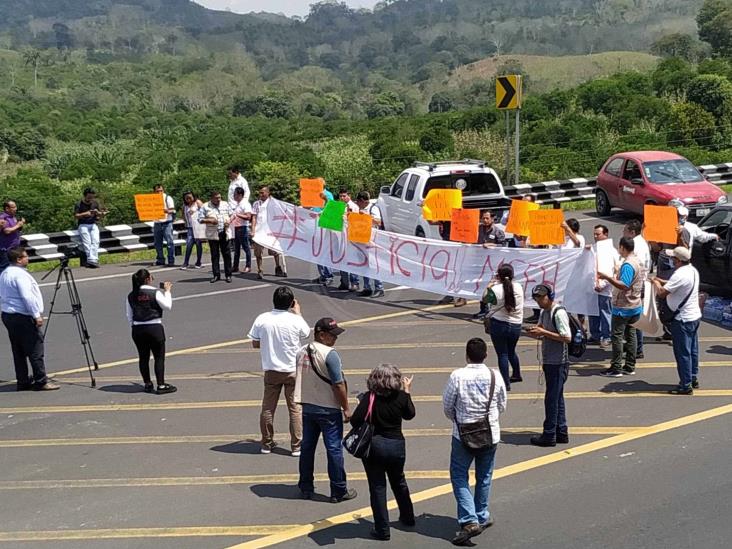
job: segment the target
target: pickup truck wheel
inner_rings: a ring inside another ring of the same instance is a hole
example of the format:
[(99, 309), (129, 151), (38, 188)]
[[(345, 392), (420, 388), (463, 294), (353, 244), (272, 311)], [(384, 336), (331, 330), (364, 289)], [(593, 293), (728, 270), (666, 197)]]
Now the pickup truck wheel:
[(611, 212), (612, 207), (610, 203), (609, 199), (606, 193), (602, 190), (598, 189), (596, 193), (596, 211), (599, 216), (609, 216)]
[(423, 238), (426, 236), (424, 230), (421, 226), (416, 227), (415, 236)]

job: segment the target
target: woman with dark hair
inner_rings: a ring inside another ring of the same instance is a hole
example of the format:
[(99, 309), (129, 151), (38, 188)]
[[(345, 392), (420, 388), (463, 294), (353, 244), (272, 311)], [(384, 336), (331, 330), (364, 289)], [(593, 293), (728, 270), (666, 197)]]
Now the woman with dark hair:
[(180, 270), (187, 270), (194, 246), (196, 249), (196, 259), (195, 268), (200, 269), (202, 265), (203, 241), (205, 238), (205, 226), (198, 221), (198, 212), (203, 204), (192, 191), (186, 191), (183, 196), (183, 212), (187, 230), (186, 245), (186, 250), (183, 263)]
[[(410, 394), (413, 377), (403, 377), (398, 367), (386, 364), (377, 367), (370, 374), (367, 380), (368, 391), (361, 399), (351, 418), (351, 424), (355, 429), (367, 421), (374, 425), (374, 431), (368, 456), (362, 460), (367, 477), (370, 493), (370, 500), (374, 518), (374, 527), (370, 532), (372, 537), (379, 540), (390, 540), (390, 535), (386, 491), (386, 480), (387, 476), (398, 506), (400, 514), (399, 521), (406, 526), (415, 526), (414, 510), (404, 472), (406, 449), (402, 428), (402, 420), (412, 420), (415, 416), (415, 410)], [(372, 412), (367, 419), (369, 408)]]
[[(510, 382), (522, 382), (519, 359), (515, 348), (520, 337), (523, 320), (523, 308), (524, 298), (522, 286), (514, 281), (514, 272), (510, 263), (499, 266), (495, 277), (486, 291), (484, 299), (489, 306), (488, 316), (490, 320), (490, 336), (497, 355), (499, 368), (507, 389), (510, 391)], [(509, 378), (509, 362), (512, 368), (512, 374)]]
[[(161, 284), (161, 290), (152, 286), (153, 277), (147, 269), (141, 269), (132, 275), (132, 290), (126, 300), (126, 314), (132, 328), (132, 338), (137, 348), (139, 356), (139, 369), (144, 382), (144, 391), (148, 393), (166, 394), (175, 392), (177, 388), (164, 382), (165, 361), (165, 346), (166, 338), (162, 321), (163, 311), (169, 311), (172, 307), (172, 283), (168, 281)], [(149, 364), (151, 352), (154, 358), (154, 367), (157, 384), (157, 391), (151, 381)]]

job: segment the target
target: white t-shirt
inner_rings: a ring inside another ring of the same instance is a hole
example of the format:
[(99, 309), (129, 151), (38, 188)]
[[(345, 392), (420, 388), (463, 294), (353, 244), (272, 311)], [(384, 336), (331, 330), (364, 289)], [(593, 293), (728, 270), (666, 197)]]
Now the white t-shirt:
[(360, 208), (358, 207), (356, 203), (351, 200), (352, 201), (347, 202), (347, 212), (359, 213), (360, 212)]
[(523, 321), (523, 306), (524, 302), (523, 287), (515, 281), (512, 284), (516, 301), (516, 308), (512, 311), (508, 311), (505, 306), (504, 291), (502, 283), (498, 283), (490, 287), (496, 297), (497, 303), (490, 306), (490, 312), (493, 319), (515, 324), (521, 325)]
[(577, 233), (576, 236), (579, 242), (579, 246), (575, 246), (575, 244), (571, 238), (566, 237), (565, 242), (561, 247), (561, 249), (580, 249), (584, 248), (586, 244), (585, 239), (581, 234)]
[(302, 316), (286, 311), (276, 309), (259, 315), (255, 320), (249, 332), (248, 337), (255, 341), (259, 341), (262, 367), (264, 371), (274, 371), (288, 373), (296, 373), (296, 356), (298, 351), (302, 346), (301, 339), (307, 338), (310, 333), (310, 328)]
[(634, 252), (641, 265), (644, 269), (646, 275), (650, 272), (651, 264), (651, 256), (650, 249), (646, 240), (640, 235), (633, 238), (634, 244)]
[(686, 303), (676, 316), (676, 320), (687, 322), (698, 320), (703, 316), (699, 304), (699, 283), (700, 279), (698, 271), (692, 265), (685, 265), (675, 270), (671, 277), (666, 284), (664, 288), (670, 292), (666, 299), (669, 307), (675, 312), (681, 303), (692, 290), (689, 298)]
[[(175, 209), (174, 200), (170, 195), (164, 194), (164, 203), (166, 209)], [(164, 223), (173, 221), (173, 213), (168, 213), (165, 217), (160, 219), (155, 222), (157, 223)]]
[(250, 220), (246, 220), (239, 217), (237, 214), (252, 214), (252, 206), (247, 200), (243, 199), (239, 202), (235, 202), (229, 204), (232, 211), (232, 217), (231, 226), (234, 227), (246, 226), (246, 227), (250, 226)]

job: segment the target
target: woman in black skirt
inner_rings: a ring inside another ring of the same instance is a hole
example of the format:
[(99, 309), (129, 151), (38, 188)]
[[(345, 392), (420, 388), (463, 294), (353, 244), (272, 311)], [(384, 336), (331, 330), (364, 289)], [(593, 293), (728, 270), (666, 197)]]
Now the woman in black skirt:
[[(370, 532), (373, 538), (386, 541), (390, 539), (389, 520), (387, 507), (386, 486), (387, 476), (393, 493), (398, 504), (400, 522), (406, 526), (414, 526), (415, 522), (414, 510), (404, 472), (406, 453), (405, 441), (402, 431), (402, 420), (412, 420), (415, 416), (415, 410), (410, 394), (412, 378), (404, 378), (398, 368), (391, 365), (381, 365), (373, 370), (367, 380), (368, 392), (364, 395), (351, 418), (351, 424), (355, 429), (367, 421), (373, 423), (374, 429), (369, 455), (363, 462), (369, 485), (371, 506), (374, 518), (374, 529)], [(371, 416), (367, 419), (369, 405), (373, 398), (373, 402)]]
[[(139, 367), (144, 383), (144, 390), (148, 393), (166, 394), (175, 392), (177, 388), (164, 382), (165, 360), (165, 347), (166, 337), (162, 322), (163, 312), (171, 310), (172, 306), (172, 282), (164, 282), (159, 290), (153, 286), (153, 276), (145, 269), (141, 269), (132, 275), (132, 292), (127, 296), (126, 305), (127, 318), (132, 328), (132, 338), (137, 348), (139, 356)], [(157, 391), (151, 381), (149, 364), (151, 353), (154, 358), (154, 367), (157, 386)]]

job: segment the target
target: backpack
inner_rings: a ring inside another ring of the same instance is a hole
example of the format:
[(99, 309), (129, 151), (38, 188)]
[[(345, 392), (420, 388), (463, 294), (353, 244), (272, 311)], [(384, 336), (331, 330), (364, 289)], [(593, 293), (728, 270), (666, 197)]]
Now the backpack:
[[(576, 316), (568, 313), (571, 336), (571, 341), (567, 344), (569, 356), (576, 358), (582, 357), (586, 350), (587, 344), (587, 336), (585, 331)], [(559, 306), (554, 311), (551, 318), (552, 324), (556, 330), (555, 316), (560, 309), (567, 311), (564, 307)]]

